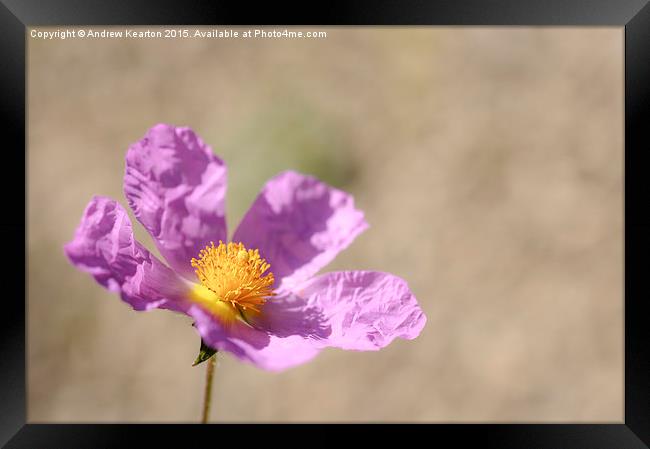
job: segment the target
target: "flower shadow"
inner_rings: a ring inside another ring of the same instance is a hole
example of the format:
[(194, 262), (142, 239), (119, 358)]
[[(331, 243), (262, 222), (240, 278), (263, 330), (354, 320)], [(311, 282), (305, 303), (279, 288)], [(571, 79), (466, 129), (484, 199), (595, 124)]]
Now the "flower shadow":
[(331, 327), (327, 322), (320, 308), (310, 304), (306, 299), (291, 293), (284, 296), (273, 298), (266, 302), (262, 310), (262, 314), (252, 320), (252, 324), (259, 329), (281, 338), (296, 336), (312, 339), (325, 339), (331, 335)]

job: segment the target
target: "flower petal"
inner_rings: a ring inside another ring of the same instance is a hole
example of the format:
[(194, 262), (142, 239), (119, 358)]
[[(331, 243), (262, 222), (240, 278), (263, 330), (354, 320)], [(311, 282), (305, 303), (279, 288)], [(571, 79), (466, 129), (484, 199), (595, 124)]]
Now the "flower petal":
[(175, 308), (175, 302), (181, 299), (188, 287), (186, 283), (135, 240), (130, 220), (125, 209), (112, 199), (96, 196), (88, 204), (73, 240), (64, 246), (64, 251), (71, 262), (79, 269), (92, 275), (96, 281), (111, 291), (120, 294), (122, 299), (137, 310), (146, 310), (159, 307)]
[(388, 273), (365, 271), (343, 271), (327, 273), (309, 280), (297, 288), (295, 293), (304, 299), (306, 309), (319, 310), (321, 318), (320, 326), (329, 328), (331, 333), (321, 340), (314, 340), (320, 347), (329, 346), (350, 350), (378, 350), (389, 344), (397, 337), (410, 340), (416, 338), (424, 327), (426, 319), (414, 296), (403, 279)]
[(151, 234), (158, 248), (173, 269), (192, 281), (197, 279), (190, 263), (210, 241), (226, 240), (225, 205), (226, 181), (226, 166), (191, 129), (159, 124), (150, 129), (144, 138), (130, 147), (126, 157), (126, 170), (124, 180), (124, 193), (137, 218)]
[(285, 337), (279, 337), (260, 330), (255, 329), (243, 323), (239, 322), (227, 327), (222, 325), (200, 307), (192, 306), (185, 311), (195, 319), (195, 324), (202, 338), (210, 347), (231, 353), (241, 360), (252, 364), (260, 368), (271, 371), (281, 371), (308, 362), (320, 352), (320, 348), (313, 345), (310, 341), (299, 335), (293, 335)]
[(330, 272), (303, 283), (294, 293), (286, 293), (268, 300), (260, 314), (248, 314), (247, 318), (254, 328), (240, 322), (225, 327), (199, 307), (186, 312), (195, 318), (198, 330), (205, 341), (214, 348), (230, 352), (239, 358), (266, 370), (279, 371), (310, 361), (324, 347), (336, 347), (349, 350), (378, 350), (386, 346), (396, 338), (413, 339), (419, 335), (425, 324), (426, 318), (404, 280), (387, 273), (364, 271)]
[(368, 226), (361, 211), (355, 208), (352, 196), (321, 182), (314, 178), (291, 171), (286, 171), (269, 180), (248, 211), (233, 236), (233, 241), (243, 243), (246, 247), (259, 249), (261, 256), (269, 262), (278, 287), (289, 287), (309, 278), (333, 259), (339, 252), (347, 247)]

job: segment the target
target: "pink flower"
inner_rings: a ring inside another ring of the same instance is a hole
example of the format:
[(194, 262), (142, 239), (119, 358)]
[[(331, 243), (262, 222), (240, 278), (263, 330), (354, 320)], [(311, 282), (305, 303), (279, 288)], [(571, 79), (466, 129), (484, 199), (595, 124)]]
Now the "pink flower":
[(391, 274), (369, 271), (346, 271), (315, 274), (367, 228), (363, 213), (355, 208), (351, 195), (325, 184), (312, 177), (289, 171), (281, 173), (268, 181), (235, 231), (231, 243), (227, 243), (225, 215), (226, 166), (191, 129), (160, 124), (153, 127), (141, 141), (132, 145), (127, 153), (124, 191), (129, 204), (140, 223), (148, 230), (168, 265), (164, 264), (135, 240), (130, 220), (124, 208), (112, 199), (96, 196), (89, 202), (73, 240), (65, 246), (65, 253), (76, 267), (91, 274), (99, 284), (116, 293), (136, 310), (162, 308), (190, 315), (205, 343), (215, 349), (228, 352), (263, 369), (278, 371), (309, 361), (324, 347), (335, 347), (351, 350), (379, 350), (396, 338), (412, 339), (418, 336), (427, 320), (405, 281)]

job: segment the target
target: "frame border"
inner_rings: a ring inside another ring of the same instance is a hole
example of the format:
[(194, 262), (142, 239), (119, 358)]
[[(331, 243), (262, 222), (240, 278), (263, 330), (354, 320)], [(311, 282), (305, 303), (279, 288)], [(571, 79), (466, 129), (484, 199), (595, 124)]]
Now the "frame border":
[[(550, 0), (543, 2), (508, 0), (465, 0), (456, 2), (405, 0), (358, 0), (354, 2), (342, 0), (296, 5), (252, 5), (216, 0), (209, 2), (197, 0), (182, 3), (171, 0), (145, 1), (58, 0), (46, 3), (36, 0), (0, 0), (0, 50), (2, 65), (0, 72), (0, 117), (4, 126), (3, 137), (11, 143), (3, 155), (8, 166), (26, 165), (26, 27), (53, 25), (158, 25), (165, 24), (226, 25), (256, 24), (263, 25), (476, 25), (618, 26), (625, 27), (625, 161), (624, 165), (625, 225), (625, 416), (622, 424), (469, 424), (395, 425), (331, 426), (326, 433), (317, 433), (323, 442), (340, 443), (338, 433), (329, 430), (355, 430), (359, 436), (382, 439), (386, 436), (409, 438), (419, 431), (440, 438), (449, 438), (463, 446), (473, 442), (485, 447), (512, 448), (516, 447), (535, 448), (647, 448), (650, 442), (650, 330), (644, 323), (643, 303), (650, 293), (650, 287), (645, 281), (645, 263), (650, 253), (650, 214), (646, 206), (650, 197), (650, 183), (643, 170), (649, 166), (650, 131), (643, 120), (650, 111), (650, 5), (647, 0), (571, 0)], [(23, 204), (17, 196), (7, 195), (11, 212), (0, 217), (0, 232), (8, 237), (13, 273), (21, 260), (25, 268), (23, 282), (16, 276), (6, 279), (8, 288), (0, 317), (0, 444), (8, 448), (61, 447), (111, 447), (135, 444), (141, 437), (164, 446), (214, 440), (211, 427), (195, 425), (50, 425), (26, 423), (26, 303), (19, 298), (26, 298), (26, 182)], [(255, 436), (264, 441), (269, 437), (280, 437), (278, 431), (321, 430), (312, 425), (257, 426)], [(219, 426), (219, 434), (228, 433), (234, 438), (241, 437), (239, 425)], [(0, 177), (4, 192), (12, 192), (17, 183), (10, 177)]]

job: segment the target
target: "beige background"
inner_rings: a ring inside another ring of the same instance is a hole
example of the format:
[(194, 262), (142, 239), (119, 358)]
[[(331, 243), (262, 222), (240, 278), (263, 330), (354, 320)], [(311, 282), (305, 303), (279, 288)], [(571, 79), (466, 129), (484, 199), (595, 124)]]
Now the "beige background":
[[(429, 320), (418, 340), (396, 342), (376, 354), (326, 350), (314, 362), (280, 374), (267, 373), (226, 356), (221, 357), (215, 379), (213, 421), (424, 421), (428, 422), (509, 421), (623, 421), (622, 224), (623, 84), (623, 29), (617, 28), (411, 28), (329, 28), (326, 40), (28, 40), (29, 147), (28, 152), (28, 418), (30, 422), (190, 422), (199, 420), (204, 369), (190, 367), (200, 343), (189, 318), (164, 311), (137, 313), (68, 264), (62, 252), (92, 194), (110, 195), (126, 205), (121, 189), (125, 150), (157, 121), (192, 126), (229, 164), (228, 212), (231, 231), (267, 178), (289, 167), (310, 173), (353, 193), (372, 227), (327, 269), (374, 269), (392, 272), (407, 279)], [(137, 236), (153, 249), (150, 239), (138, 224)]]

